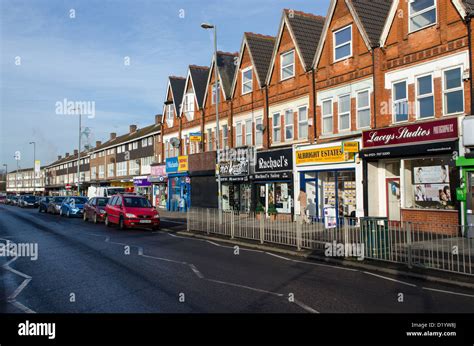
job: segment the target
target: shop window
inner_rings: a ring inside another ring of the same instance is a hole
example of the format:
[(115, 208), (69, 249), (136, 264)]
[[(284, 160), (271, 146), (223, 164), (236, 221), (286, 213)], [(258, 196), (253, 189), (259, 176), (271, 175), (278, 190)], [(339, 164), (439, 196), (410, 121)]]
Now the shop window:
[(280, 113), (276, 113), (274, 114), (273, 115), (273, 142), (276, 143), (280, 142), (281, 140)]
[(350, 95), (339, 96), (338, 110), (339, 118), (339, 130), (342, 131), (349, 130), (350, 128), (350, 99), (351, 101)]
[[(261, 127), (263, 124), (263, 118), (261, 117), (259, 117), (255, 119), (255, 144), (257, 147), (263, 145), (263, 130), (262, 132)], [(259, 129), (260, 127), (260, 131)]]
[(455, 205), (454, 201), (455, 195), (455, 189), (458, 183), (455, 164), (450, 156), (439, 156), (439, 157), (420, 159), (404, 160), (405, 185), (401, 187), (404, 189), (404, 208), (431, 209), (454, 209)]
[(323, 128), (323, 134), (333, 133), (333, 120), (332, 103), (332, 99), (328, 99), (330, 100), (323, 101), (322, 108)]
[(357, 116), (358, 128), (365, 128), (370, 127), (370, 102), (369, 97), (370, 95), (368, 90), (366, 90), (357, 93)]
[(400, 82), (394, 83), (392, 89), (393, 105), (394, 123), (406, 121), (408, 120), (408, 103), (407, 88), (407, 84), (405, 80)]
[(348, 58), (352, 56), (352, 25), (343, 28), (339, 30), (334, 32), (334, 61), (336, 62)]
[(291, 109), (285, 111), (285, 140), (293, 140), (294, 136), (293, 131), (294, 133), (293, 116), (293, 110)]
[(462, 113), (464, 110), (464, 95), (462, 79), (462, 72), (460, 67), (444, 71), (444, 81), (443, 85), (444, 101), (444, 114), (451, 114)]
[(410, 15), (409, 26), (410, 32), (420, 30), (436, 23), (436, 0), (410, 0), (409, 9), (409, 17)]
[(434, 105), (433, 82), (432, 75), (428, 75), (417, 78), (417, 104), (418, 118), (422, 119), (425, 118), (429, 118), (434, 116)]

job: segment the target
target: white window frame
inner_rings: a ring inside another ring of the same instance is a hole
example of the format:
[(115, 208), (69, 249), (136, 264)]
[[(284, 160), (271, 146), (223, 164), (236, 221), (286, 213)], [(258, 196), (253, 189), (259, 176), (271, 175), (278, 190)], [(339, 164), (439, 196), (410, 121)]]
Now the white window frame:
[[(350, 93), (348, 94), (343, 94), (338, 96), (338, 130), (339, 132), (343, 132), (350, 131), (351, 129), (351, 106), (352, 98), (351, 100), (351, 95)], [(341, 106), (340, 108), (341, 102), (341, 98), (343, 98), (344, 97), (349, 97), (349, 111), (347, 112), (341, 113)], [(348, 114), (349, 122), (349, 127), (344, 129), (341, 128), (341, 115), (344, 114)]]
[[(409, 33), (413, 33), (419, 31), (437, 24), (438, 18), (437, 4), (437, 0), (433, 1), (434, 5), (422, 10), (415, 13), (412, 13), (411, 7), (411, 3), (412, 3), (416, 0), (409, 0), (408, 3), (408, 9), (409, 15), (408, 19)], [(411, 19), (424, 13), (427, 12), (432, 11), (430, 10), (435, 9), (435, 19), (434, 23), (432, 23), (417, 29), (412, 29)]]
[[(295, 75), (295, 50), (293, 49), (291, 50), (280, 54), (280, 80), (283, 81), (294, 77)], [(289, 66), (293, 66), (293, 71), (292, 75), (283, 78), (283, 72), (284, 68), (289, 67)], [(293, 54), (293, 62), (289, 64), (285, 65), (283, 65), (283, 60), (284, 56), (289, 55), (289, 54)]]
[(138, 149), (138, 141), (136, 141), (132, 143), (132, 149), (134, 150)]
[(207, 129), (207, 133), (208, 147), (208, 151), (213, 151), (213, 141), (212, 128), (208, 128), (210, 129)]
[(167, 122), (169, 127), (172, 127), (174, 118), (174, 104), (171, 103), (166, 106), (168, 108), (166, 109), (167, 115)]
[[(428, 74), (418, 75), (415, 78), (415, 88), (416, 110), (416, 118), (420, 120), (435, 118), (436, 109), (435, 105), (434, 84), (434, 78), (433, 73), (426, 73)], [(434, 113), (432, 116), (428, 117), (421, 118), (420, 115), (421, 114), (420, 109), (420, 105), (419, 100), (423, 99), (428, 97), (432, 97), (433, 99), (433, 107)], [(426, 77), (428, 76), (432, 77), (431, 78), (431, 89), (432, 89), (430, 94), (425, 94), (421, 95), (419, 94), (418, 81), (421, 78)]]
[[(215, 105), (216, 101), (215, 87), (215, 83), (213, 83), (211, 87), (211, 104), (214, 105)], [(218, 83), (217, 87), (217, 91), (220, 92), (220, 84)], [(219, 100), (220, 102), (220, 97)]]
[[(308, 106), (306, 105), (302, 105), (304, 106), (300, 106), (297, 108), (298, 126), (298, 139), (308, 139), (309, 133), (309, 123)], [(302, 125), (306, 126), (307, 128), (307, 136), (303, 137), (301, 136), (300, 129)], [(300, 120), (300, 111), (301, 109), (305, 109), (306, 113), (306, 119), (304, 120)]]
[(253, 145), (253, 138), (252, 131), (253, 133), (252, 126), (252, 119), (247, 119), (245, 122), (244, 126), (245, 128), (245, 144), (246, 146), (250, 146)]
[(141, 140), (141, 144), (142, 148), (147, 147), (148, 143), (148, 139), (146, 138), (145, 138)]
[[(252, 66), (246, 68), (241, 71), (241, 94), (244, 95), (252, 92), (253, 90), (253, 73)], [(244, 74), (249, 71), (251, 72), (250, 80), (244, 81)], [(248, 86), (246, 85), (250, 84), (250, 90), (248, 91), (244, 91), (244, 86)]]
[[(392, 121), (394, 124), (399, 123), (404, 123), (408, 122), (410, 117), (409, 110), (408, 80), (406, 79), (396, 81), (392, 82), (392, 88), (391, 92), (392, 94)], [(401, 103), (402, 102), (406, 102), (407, 104), (408, 118), (407, 120), (397, 121), (395, 108), (397, 103)], [(405, 82), (406, 93), (406, 97), (405, 99), (395, 100), (395, 88), (394, 88), (396, 84), (403, 83), (401, 82)]]
[(255, 122), (254, 126), (255, 130), (255, 146), (258, 147), (262, 147), (263, 145), (263, 132), (258, 130), (256, 126), (260, 124), (263, 125), (263, 117), (261, 116), (259, 116), (255, 118)]
[(151, 136), (149, 137), (148, 138), (148, 146), (152, 146), (153, 144), (153, 137)]
[[(464, 69), (462, 65), (457, 65), (459, 66), (453, 66), (442, 70), (442, 95), (443, 111), (443, 115), (445, 116), (449, 116), (453, 115), (462, 114), (465, 112), (465, 94), (463, 77), (463, 73)], [(447, 103), (445, 99), (445, 94), (451, 92), (458, 91), (462, 89), (463, 96), (462, 101), (463, 99), (463, 110), (459, 112), (453, 113), (447, 113)], [(445, 90), (445, 83), (446, 81), (445, 76), (445, 72), (455, 69), (460, 69), (461, 81), (461, 86), (453, 89), (449, 89), (449, 91)]]
[[(294, 130), (294, 113), (293, 109), (289, 108), (291, 109), (286, 109), (284, 113), (284, 137), (285, 141), (290, 141), (294, 140), (295, 136)], [(287, 128), (291, 128), (292, 135), (291, 138), (287, 138)], [(289, 125), (287, 122), (287, 112), (291, 112), (290, 118), (292, 121)]]
[[(115, 175), (115, 170), (114, 163), (108, 163), (107, 166), (107, 177), (114, 177)], [(112, 167), (112, 174), (110, 174), (110, 170)]]
[(240, 121), (236, 123), (236, 147), (242, 146), (243, 144), (242, 122)]
[[(279, 143), (282, 141), (281, 130), (281, 112), (276, 112), (272, 114), (272, 142), (275, 143)], [(278, 115), (279, 120), (277, 126), (275, 126), (275, 115)], [(278, 130), (278, 135), (279, 139), (277, 141), (275, 138), (275, 130)]]
[[(183, 101), (184, 107), (183, 111), (187, 118), (189, 119), (193, 119), (194, 115), (194, 94), (193, 92), (189, 92), (184, 95), (184, 99)], [(192, 114), (187, 114), (190, 113)]]
[[(330, 134), (334, 132), (334, 112), (333, 108), (334, 106), (333, 101), (333, 97), (322, 100), (321, 105), (321, 110), (322, 120), (321, 124), (322, 130), (322, 134)], [(324, 119), (326, 119), (327, 118), (331, 118), (331, 131), (325, 131), (324, 124)], [(330, 114), (324, 114), (324, 103), (326, 102), (330, 102)]]
[[(352, 57), (353, 55), (353, 35), (352, 24), (351, 24), (337, 30), (333, 32), (333, 46), (334, 44), (333, 53), (333, 60), (335, 63)], [(348, 28), (350, 28), (351, 37), (350, 41), (337, 45), (336, 44), (336, 34)], [(350, 47), (350, 54), (341, 58), (337, 59), (336, 56), (336, 49), (343, 46), (347, 45), (348, 43)]]
[[(369, 89), (365, 89), (357, 91), (356, 96), (356, 118), (357, 128), (360, 129), (370, 128), (371, 126), (371, 96), (370, 98), (371, 90)], [(360, 126), (359, 119), (360, 121), (359, 112), (362, 111), (366, 111), (364, 110), (369, 110), (369, 125), (364, 127)], [(359, 107), (359, 94), (363, 94), (361, 93), (367, 93), (368, 103), (368, 105), (364, 107)]]
[(223, 148), (224, 150), (227, 146), (228, 148), (228, 125), (223, 125), (222, 128), (222, 140)]

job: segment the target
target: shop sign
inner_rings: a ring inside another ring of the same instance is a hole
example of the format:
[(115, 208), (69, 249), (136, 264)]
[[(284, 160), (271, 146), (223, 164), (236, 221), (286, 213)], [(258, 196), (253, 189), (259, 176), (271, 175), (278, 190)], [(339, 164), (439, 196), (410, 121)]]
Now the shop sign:
[(400, 145), (406, 145), (416, 143), (422, 143), (447, 140), (453, 139), (457, 139), (458, 135), (458, 122), (457, 117), (429, 122), (393, 127), (376, 130), (370, 130), (363, 132), (363, 148), (370, 148)]
[(166, 161), (166, 173), (174, 173), (178, 172), (179, 163), (178, 162), (178, 157), (173, 157), (171, 158), (167, 158)]
[(164, 165), (160, 165), (156, 166), (151, 166), (151, 175), (153, 178), (160, 177), (166, 177), (166, 166)]
[(184, 172), (188, 171), (188, 156), (179, 156), (178, 159), (178, 172)]
[(254, 180), (274, 180), (291, 179), (292, 177), (292, 173), (290, 172), (269, 172), (267, 173), (255, 173), (251, 178)]
[(359, 151), (359, 142), (353, 141), (349, 141), (351, 142), (343, 142), (343, 152), (346, 153), (358, 153)]
[(151, 184), (149, 180), (148, 182), (148, 177), (144, 176), (139, 176), (141, 177), (135, 177), (133, 180), (134, 186), (150, 186)]
[(287, 148), (289, 149), (284, 149), (268, 151), (257, 152), (257, 157), (255, 169), (255, 172), (272, 172), (285, 171), (292, 170), (293, 165), (292, 152), (292, 148)]
[(190, 141), (195, 142), (200, 142), (202, 140), (202, 136), (201, 132), (193, 132), (189, 134), (189, 137)]
[(333, 147), (318, 148), (302, 150), (296, 150), (296, 165), (309, 164), (320, 164), (337, 163), (349, 161), (348, 159), (353, 159), (353, 154), (345, 155), (342, 150), (342, 146), (331, 146)]

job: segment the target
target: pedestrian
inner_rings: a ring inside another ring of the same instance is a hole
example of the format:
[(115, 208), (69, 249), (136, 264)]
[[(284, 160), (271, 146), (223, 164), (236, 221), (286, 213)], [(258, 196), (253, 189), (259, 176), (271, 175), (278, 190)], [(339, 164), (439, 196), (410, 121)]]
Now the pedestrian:
[(304, 189), (300, 189), (300, 192), (298, 197), (298, 201), (300, 205), (300, 217), (307, 223), (309, 222), (307, 214), (307, 195)]

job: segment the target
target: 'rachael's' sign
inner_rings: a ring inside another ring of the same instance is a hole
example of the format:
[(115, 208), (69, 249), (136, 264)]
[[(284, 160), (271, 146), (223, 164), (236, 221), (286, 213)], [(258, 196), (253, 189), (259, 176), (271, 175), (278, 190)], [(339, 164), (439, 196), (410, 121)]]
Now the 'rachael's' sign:
[(296, 165), (315, 163), (325, 164), (330, 163), (337, 163), (349, 161), (354, 159), (354, 155), (349, 153), (343, 153), (341, 146), (333, 146), (335, 147), (317, 148), (316, 149), (298, 150), (296, 152)]

